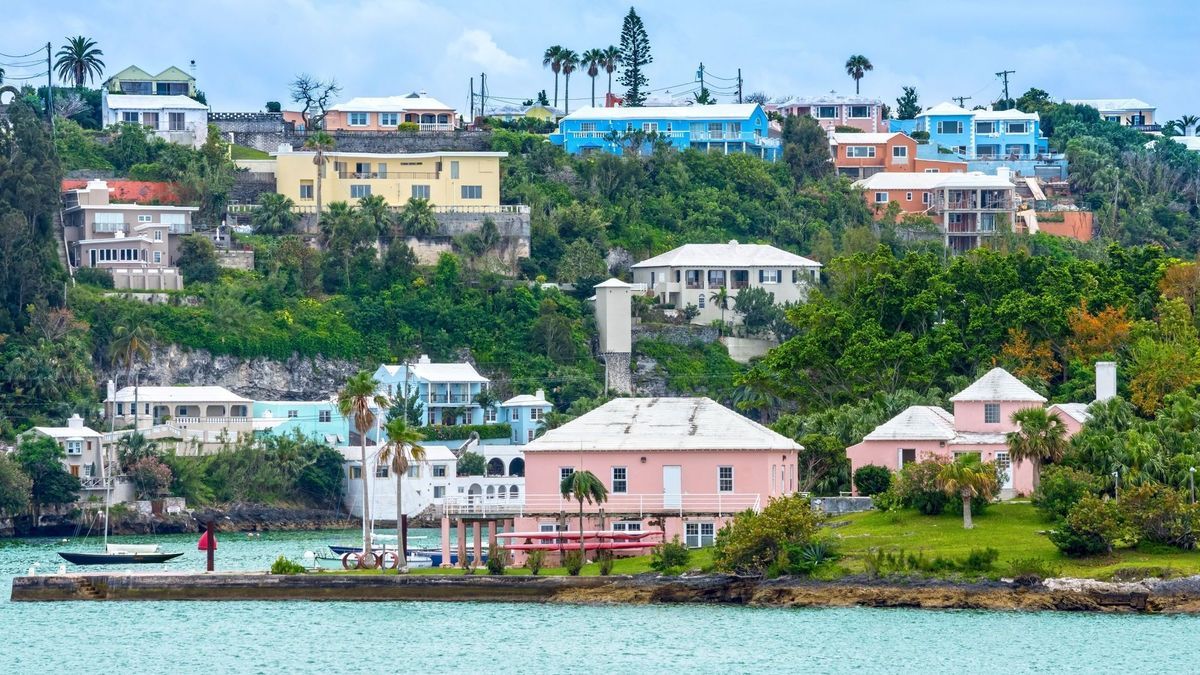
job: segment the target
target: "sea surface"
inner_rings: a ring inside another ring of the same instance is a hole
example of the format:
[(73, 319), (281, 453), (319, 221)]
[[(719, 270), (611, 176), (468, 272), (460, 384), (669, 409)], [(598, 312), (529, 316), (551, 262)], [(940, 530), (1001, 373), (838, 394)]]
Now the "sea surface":
[[(99, 549), (98, 541), (0, 540), (0, 673), (360, 673), (843, 673), (1200, 672), (1200, 617), (877, 609), (791, 609), (702, 606), (577, 606), (497, 603), (197, 602), (100, 602), (10, 603), (11, 578), (26, 573), (36, 562), (38, 574), (59, 571), (58, 550)], [(356, 531), (222, 535), (217, 553), (217, 569), (263, 570), (280, 554), (297, 559), (330, 543), (355, 541)], [(197, 535), (114, 538), (115, 542), (163, 544), (164, 549), (188, 551), (178, 562), (138, 569), (203, 570), (204, 554), (196, 549)], [(437, 546), (437, 530), (415, 532), (421, 545)]]

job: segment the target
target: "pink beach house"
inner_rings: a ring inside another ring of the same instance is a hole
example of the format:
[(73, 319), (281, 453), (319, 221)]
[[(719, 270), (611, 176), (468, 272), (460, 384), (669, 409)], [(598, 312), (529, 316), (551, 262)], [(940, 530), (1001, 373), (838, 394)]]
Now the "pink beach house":
[[(1001, 497), (1031, 494), (1033, 487), (1033, 466), (1031, 462), (1011, 462), (1007, 444), (1007, 433), (1018, 429), (1011, 419), (1012, 414), (1021, 409), (1044, 406), (1046, 399), (1002, 368), (995, 368), (952, 398), (953, 413), (936, 406), (911, 406), (865, 436), (861, 442), (846, 449), (852, 471), (870, 463), (898, 472), (905, 464), (936, 457), (952, 459), (964, 454), (975, 453), (985, 462), (993, 462), (1004, 472)], [(1050, 406), (1049, 410), (1061, 418), (1072, 436), (1088, 420), (1087, 403), (1064, 403)], [(1096, 363), (1097, 381), (1097, 401), (1115, 397), (1115, 364), (1108, 362)]]

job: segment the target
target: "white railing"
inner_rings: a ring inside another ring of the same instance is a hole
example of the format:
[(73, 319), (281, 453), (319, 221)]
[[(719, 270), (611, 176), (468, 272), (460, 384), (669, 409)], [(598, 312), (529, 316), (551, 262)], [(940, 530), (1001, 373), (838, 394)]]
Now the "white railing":
[(252, 420), (250, 417), (233, 417), (225, 416), (219, 417), (215, 416), (211, 417), (198, 417), (180, 416), (171, 418), (171, 421), (177, 424), (250, 424)]
[(127, 223), (93, 223), (93, 231), (97, 233), (107, 233), (126, 232)]
[[(476, 206), (443, 206), (433, 205), (429, 208), (435, 213), (456, 213), (479, 214), (495, 213), (518, 214), (526, 214), (530, 212), (530, 207), (526, 205), (521, 205)], [(395, 208), (404, 208), (402, 207), (392, 207)]]
[[(714, 513), (722, 516), (734, 514), (749, 509), (756, 512), (761, 510), (762, 497), (756, 493), (729, 493), (668, 495), (660, 493), (645, 494), (610, 494), (602, 507), (607, 514), (677, 514)], [(523, 516), (527, 513), (578, 513), (579, 503), (559, 494), (528, 494), (519, 499), (486, 499), (481, 495), (458, 495), (446, 498), (442, 506), (446, 515), (508, 515)], [(600, 506), (584, 503), (584, 512), (591, 514), (598, 513)]]
[(452, 123), (425, 123), (423, 122), (418, 124), (420, 131), (453, 131), (456, 126)]

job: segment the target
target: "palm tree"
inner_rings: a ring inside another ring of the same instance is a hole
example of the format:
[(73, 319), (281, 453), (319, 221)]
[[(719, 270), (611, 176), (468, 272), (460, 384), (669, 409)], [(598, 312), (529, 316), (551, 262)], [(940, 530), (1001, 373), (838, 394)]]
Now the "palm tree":
[(410, 458), (414, 462), (425, 461), (425, 450), (419, 443), (424, 439), (424, 435), (408, 425), (404, 417), (397, 417), (388, 421), (384, 428), (385, 443), (379, 457), (381, 463), (391, 460), (391, 470), (396, 479), (396, 515), (397, 545), (401, 568), (407, 567), (405, 536), (403, 530), (402, 481), (409, 470)]
[(1179, 124), (1182, 130), (1182, 135), (1187, 136), (1193, 131), (1198, 123), (1200, 123), (1200, 117), (1193, 115), (1182, 115), (1178, 121)]
[(856, 95), (860, 93), (859, 85), (866, 72), (873, 70), (873, 66), (869, 60), (864, 55), (852, 55), (846, 62), (845, 66), (846, 72), (855, 81), (856, 91)]
[(964, 529), (972, 529), (971, 500), (975, 497), (990, 497), (995, 491), (997, 482), (995, 471), (980, 463), (976, 455), (964, 455), (957, 460), (945, 465), (938, 473), (938, 483), (949, 496), (959, 496), (962, 500)]
[(252, 221), (256, 233), (267, 234), (286, 234), (291, 232), (295, 225), (296, 217), (294, 211), (294, 202), (285, 195), (274, 193), (262, 193), (258, 199), (258, 208), (253, 212)]
[(564, 49), (560, 55), (560, 63), (561, 70), (564, 76), (564, 114), (569, 114), (569, 82), (570, 74), (576, 70), (580, 64), (580, 59), (578, 54), (572, 50), (568, 49)]
[(548, 67), (552, 70), (555, 76), (554, 97), (554, 106), (557, 107), (558, 101), (558, 76), (561, 70), (562, 63), (561, 56), (565, 49), (557, 44), (546, 49), (543, 56), (543, 66)]
[(358, 211), (364, 223), (377, 239), (390, 233), (393, 215), (383, 195), (373, 194), (360, 198), (358, 205)]
[(578, 500), (579, 506), (579, 533), (581, 561), (586, 551), (585, 545), (584, 530), (584, 514), (583, 507), (585, 500), (589, 503), (602, 504), (607, 500), (608, 492), (602, 481), (590, 471), (583, 470), (570, 472), (562, 481), (560, 487), (562, 497)]
[(1007, 433), (1007, 443), (1011, 459), (1015, 461), (1031, 461), (1033, 465), (1033, 486), (1036, 491), (1040, 481), (1041, 466), (1043, 462), (1060, 462), (1067, 451), (1067, 427), (1059, 416), (1040, 407), (1020, 409), (1011, 415), (1011, 421), (1019, 426), (1019, 430)]
[(721, 286), (718, 290), (714, 291), (710, 296), (710, 302), (717, 305), (721, 311), (721, 318), (722, 330), (724, 330), (724, 319), (725, 313), (729, 306), (730, 296), (725, 286)]
[(368, 490), (368, 470), (366, 448), (367, 433), (375, 422), (376, 416), (372, 408), (386, 408), (388, 404), (386, 397), (379, 393), (379, 382), (367, 371), (361, 371), (349, 379), (337, 395), (337, 405), (341, 415), (353, 418), (355, 428), (360, 435), (360, 449), (362, 492), (363, 545), (362, 549), (364, 557), (371, 552), (371, 542), (367, 524), (370, 520)]
[(586, 67), (586, 71), (591, 80), (591, 106), (595, 107), (595, 81), (601, 69), (604, 65), (606, 56), (605, 50), (593, 48), (585, 51), (582, 55), (581, 60), (581, 65)]
[(315, 152), (313, 163), (317, 166), (316, 189), (315, 193), (316, 201), (316, 211), (319, 219), (322, 209), (322, 183), (324, 176), (326, 161), (325, 153), (334, 148), (335, 140), (328, 133), (318, 130), (306, 139), (303, 147)]
[(611, 45), (604, 49), (604, 56), (603, 65), (608, 77), (607, 93), (612, 94), (612, 75), (615, 71), (617, 67), (621, 62), (621, 56), (619, 48)]
[(128, 384), (132, 367), (138, 360), (148, 360), (151, 356), (153, 346), (157, 339), (157, 335), (153, 327), (148, 324), (128, 321), (114, 327), (108, 349), (109, 361), (114, 365), (122, 365), (125, 371), (126, 383)]
[(66, 42), (56, 54), (57, 59), (54, 67), (60, 79), (64, 82), (73, 82), (76, 88), (84, 87), (85, 81), (92, 81), (102, 75), (105, 65), (99, 57), (103, 55), (102, 50), (98, 49), (96, 41), (82, 36), (68, 37)]
[(397, 223), (400, 227), (404, 236), (419, 238), (428, 237), (438, 230), (438, 222), (427, 199), (411, 197), (398, 214)]

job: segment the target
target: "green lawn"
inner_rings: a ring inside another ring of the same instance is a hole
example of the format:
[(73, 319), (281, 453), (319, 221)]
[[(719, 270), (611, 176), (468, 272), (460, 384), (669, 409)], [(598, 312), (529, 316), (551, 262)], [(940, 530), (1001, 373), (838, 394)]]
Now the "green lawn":
[(850, 524), (833, 530), (843, 556), (840, 564), (852, 572), (864, 571), (863, 554), (872, 549), (902, 549), (906, 552), (922, 552), (929, 558), (937, 556), (961, 558), (975, 548), (996, 548), (1001, 554), (995, 570), (1003, 576), (1010, 560), (1035, 558), (1045, 560), (1059, 567), (1064, 576), (1105, 579), (1121, 568), (1167, 568), (1174, 574), (1200, 574), (1200, 553), (1169, 550), (1162, 552), (1146, 552), (1130, 549), (1117, 550), (1113, 555), (1095, 558), (1073, 559), (1062, 555), (1044, 533), (1053, 526), (1043, 520), (1030, 503), (1003, 502), (989, 506), (985, 513), (974, 518), (975, 529), (963, 530), (961, 516), (951, 513), (926, 517), (911, 509), (894, 514), (873, 511), (834, 519), (849, 520)]
[(246, 159), (270, 159), (270, 154), (250, 147), (237, 145), (236, 144), (231, 147), (231, 155), (233, 160)]

